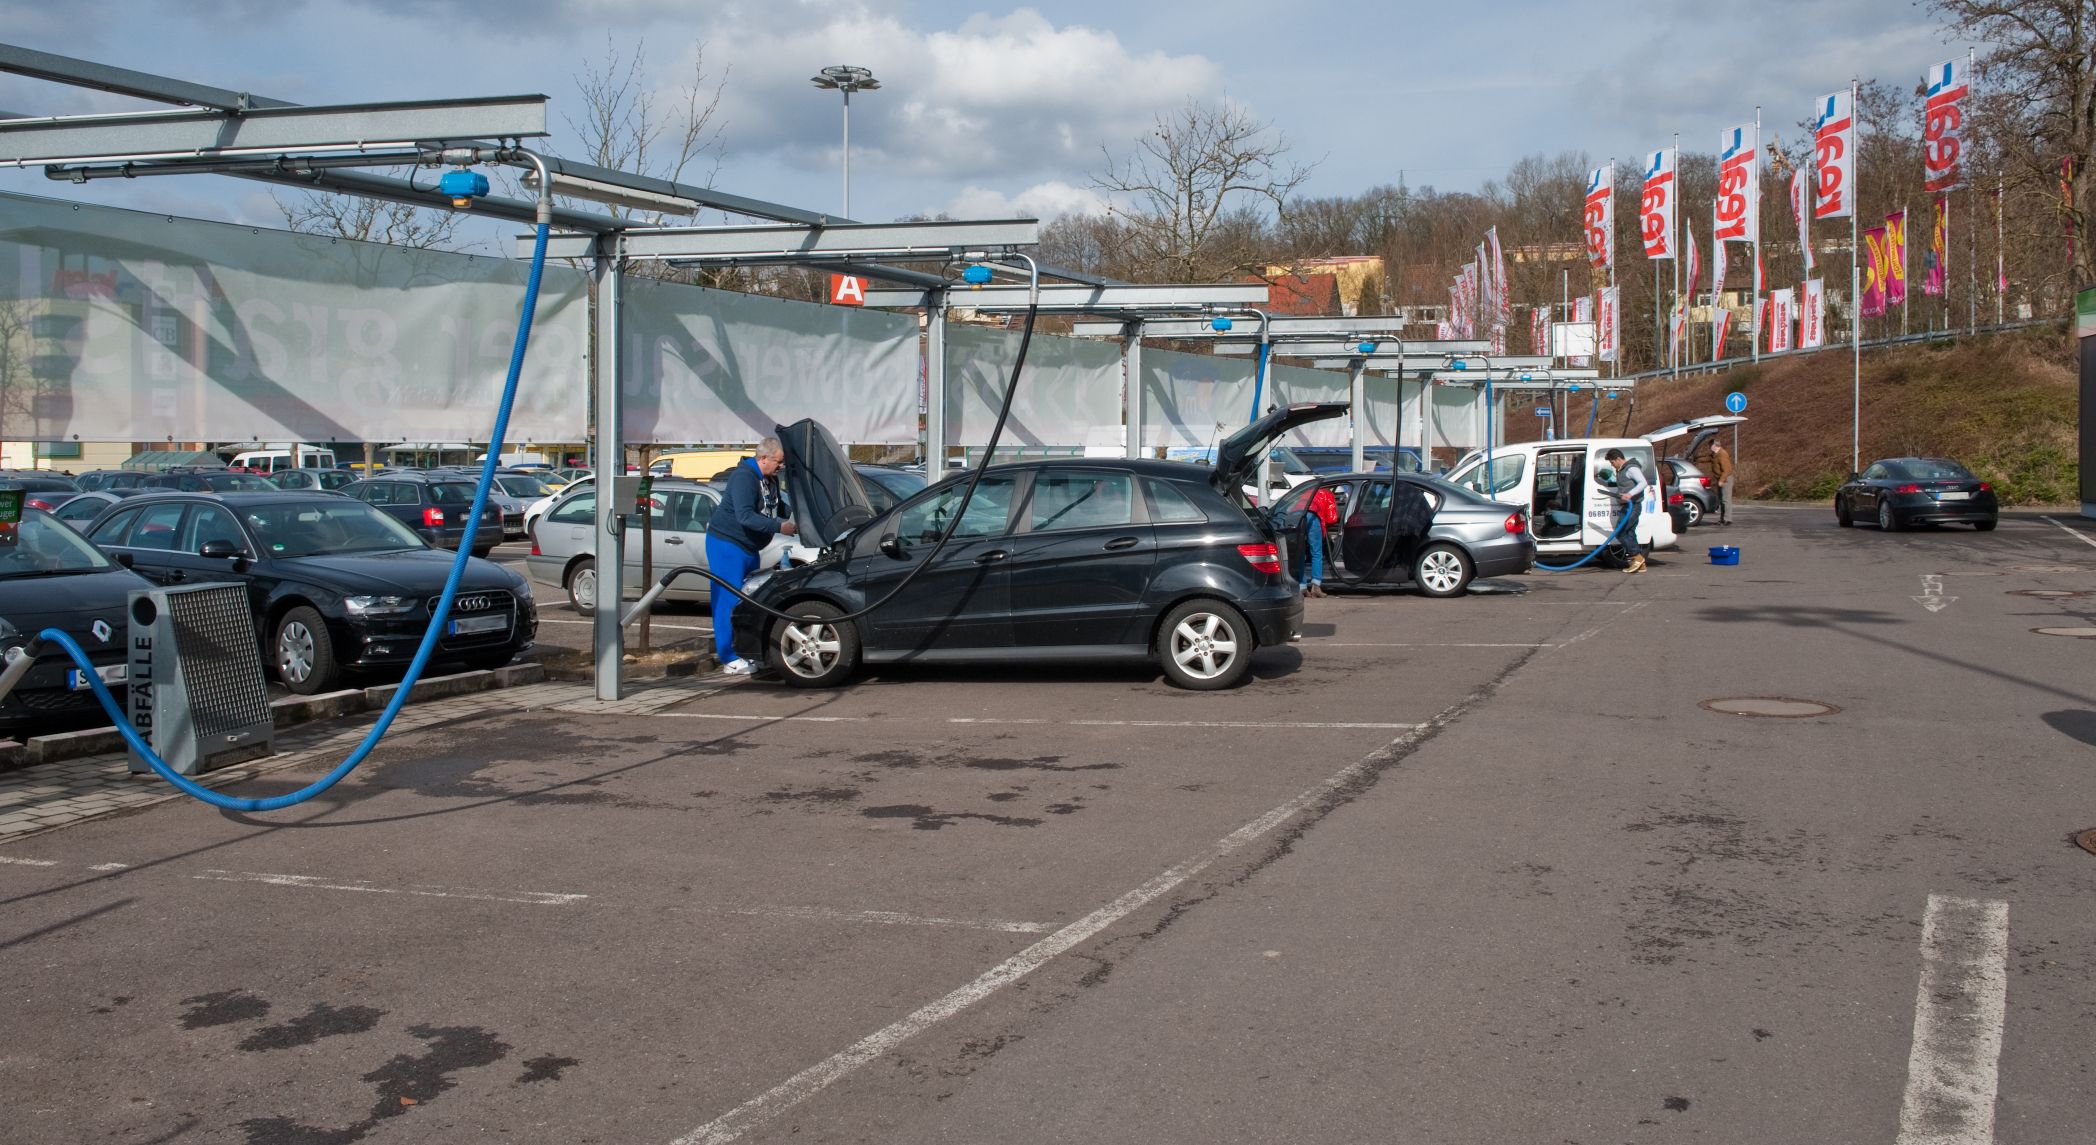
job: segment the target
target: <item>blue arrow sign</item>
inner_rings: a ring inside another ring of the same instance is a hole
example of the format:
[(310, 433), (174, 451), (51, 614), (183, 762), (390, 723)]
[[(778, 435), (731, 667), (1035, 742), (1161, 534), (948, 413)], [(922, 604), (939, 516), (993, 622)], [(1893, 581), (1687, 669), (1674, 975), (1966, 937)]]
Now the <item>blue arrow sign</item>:
[(1747, 399), (1743, 392), (1734, 391), (1727, 395), (1725, 401), (1725, 407), (1729, 413), (1736, 415), (1743, 413), (1747, 405)]
[(1535, 416), (1546, 418), (1552, 416), (1552, 411), (1547, 407), (1536, 406), (1533, 411)]

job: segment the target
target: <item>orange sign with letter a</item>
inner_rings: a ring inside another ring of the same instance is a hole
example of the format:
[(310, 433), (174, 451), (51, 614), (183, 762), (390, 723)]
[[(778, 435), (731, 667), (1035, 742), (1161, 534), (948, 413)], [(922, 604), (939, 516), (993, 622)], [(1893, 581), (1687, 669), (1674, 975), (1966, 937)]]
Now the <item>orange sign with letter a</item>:
[(865, 306), (865, 288), (861, 276), (832, 273), (830, 277), (830, 303), (840, 305)]

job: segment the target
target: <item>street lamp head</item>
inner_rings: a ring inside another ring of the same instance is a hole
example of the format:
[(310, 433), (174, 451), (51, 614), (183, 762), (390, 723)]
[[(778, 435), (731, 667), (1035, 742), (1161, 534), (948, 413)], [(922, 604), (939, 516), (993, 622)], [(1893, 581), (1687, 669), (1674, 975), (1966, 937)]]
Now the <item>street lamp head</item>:
[(823, 68), (819, 74), (811, 78), (811, 82), (820, 89), (839, 90), (846, 92), (878, 90), (881, 85), (868, 68), (848, 65), (837, 65)]

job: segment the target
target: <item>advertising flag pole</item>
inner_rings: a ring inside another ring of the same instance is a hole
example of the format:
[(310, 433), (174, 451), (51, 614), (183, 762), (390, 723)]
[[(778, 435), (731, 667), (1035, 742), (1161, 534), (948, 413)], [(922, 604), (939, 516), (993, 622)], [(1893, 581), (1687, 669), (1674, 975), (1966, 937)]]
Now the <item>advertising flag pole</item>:
[[(1675, 307), (1682, 310), (1682, 322), (1684, 337), (1686, 330), (1686, 306), (1681, 297), (1682, 285), (1681, 269), (1684, 252), (1681, 239), (1682, 229), (1681, 225), (1679, 133), (1674, 133), (1674, 184), (1669, 193), (1674, 220), (1672, 240), (1674, 280), (1673, 294)], [(1683, 346), (1677, 342), (1670, 342), (1668, 351), (1673, 376), (1679, 378)]]
[(1901, 214), (1902, 219), (1900, 261), (1905, 280), (1903, 284), (1902, 305), (1902, 336), (1909, 334), (1909, 313), (1911, 306), (1912, 280), (1911, 269), (1911, 243), (1910, 239), (1912, 218), (1909, 204), (1903, 203)]
[(1760, 236), (1761, 216), (1761, 139), (1761, 107), (1756, 105), (1752, 148), (1754, 179), (1753, 193), (1754, 204), (1753, 237), (1751, 244), (1753, 263), (1751, 269), (1751, 303), (1749, 329), (1752, 360), (1758, 364), (1762, 333), (1761, 327), (1762, 257)]
[(2005, 263), (2003, 244), (2003, 177), (1997, 174), (1997, 188), (1994, 198), (1994, 211), (1996, 218), (1996, 239), (1997, 271), (1995, 283), (1996, 325), (2000, 326), (2006, 321), (2004, 308), (2006, 288)]
[[(1851, 278), (1852, 338), (1852, 473), (1860, 471), (1860, 369), (1861, 347), (1861, 283), (1860, 270), (1861, 252), (1859, 232), (1860, 205), (1855, 188), (1849, 188), (1850, 199), (1852, 270)], [(1852, 124), (1858, 119), (1857, 112), (1858, 83), (1852, 79), (1851, 98), (1851, 114)], [(1853, 125), (1851, 139), (1861, 136)]]
[[(1963, 180), (1967, 191), (1969, 228), (1968, 237), (1968, 333), (1976, 335), (1977, 327), (1977, 251), (1978, 205), (1976, 180), (1968, 177)], [(1974, 50), (1968, 47), (1967, 90), (1966, 101), (1968, 108), (1977, 102), (1974, 98), (1977, 81)], [(1960, 174), (1969, 176), (1969, 164), (1962, 155), (1960, 161), (1967, 169)]]

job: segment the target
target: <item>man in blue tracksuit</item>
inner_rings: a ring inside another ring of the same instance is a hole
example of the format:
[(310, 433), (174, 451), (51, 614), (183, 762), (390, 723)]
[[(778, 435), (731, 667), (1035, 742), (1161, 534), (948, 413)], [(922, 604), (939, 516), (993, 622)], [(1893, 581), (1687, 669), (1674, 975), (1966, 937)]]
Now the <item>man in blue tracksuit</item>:
[[(798, 532), (795, 522), (780, 518), (777, 485), (772, 479), (784, 463), (783, 450), (777, 438), (768, 436), (758, 445), (754, 457), (738, 463), (729, 479), (722, 503), (709, 520), (706, 549), (709, 571), (728, 583), (739, 587), (758, 564), (760, 551), (778, 534), (792, 536)], [(727, 675), (749, 675), (753, 666), (734, 652), (732, 613), (741, 595), (714, 584), (710, 596), (717, 657)]]

